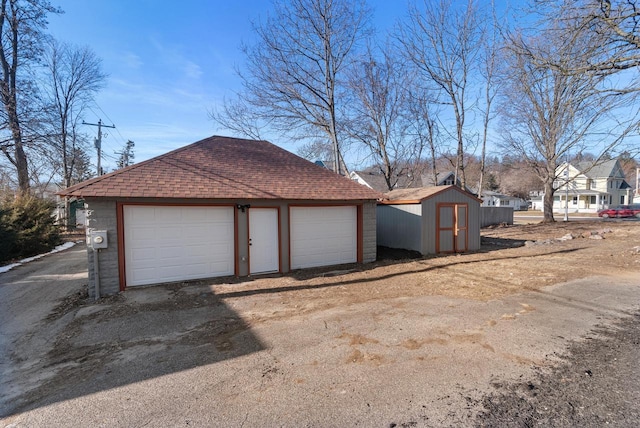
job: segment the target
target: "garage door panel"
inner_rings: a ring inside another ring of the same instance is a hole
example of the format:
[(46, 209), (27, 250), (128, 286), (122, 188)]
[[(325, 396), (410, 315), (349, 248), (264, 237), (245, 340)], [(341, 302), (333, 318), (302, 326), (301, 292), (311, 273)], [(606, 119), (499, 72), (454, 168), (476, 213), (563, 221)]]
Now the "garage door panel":
[(234, 273), (234, 222), (233, 207), (206, 207), (124, 206), (125, 245), (125, 267), (128, 286), (230, 275)]
[[(177, 246), (170, 246), (158, 248), (156, 252), (156, 258), (160, 261), (166, 262), (170, 262), (173, 260), (182, 260), (183, 264), (186, 259), (187, 256), (191, 256), (190, 252), (192, 247), (187, 247), (187, 248), (175, 245)], [(180, 254), (180, 257), (176, 257), (176, 254)]]
[(209, 216), (207, 210), (197, 209), (193, 209), (191, 210), (182, 210), (180, 220), (185, 222), (194, 223), (207, 223), (211, 218), (216, 216)]
[(193, 225), (191, 226), (184, 226), (180, 228), (181, 232), (181, 236), (187, 239), (193, 239), (197, 238), (204, 233), (212, 234), (216, 229), (205, 227), (202, 225)]
[(156, 237), (159, 237), (163, 239), (174, 239), (179, 240), (182, 235), (183, 230), (179, 227), (171, 227), (167, 224), (166, 226), (153, 228), (153, 235), (147, 236), (147, 239), (151, 239), (151, 240), (155, 241)]
[(184, 279), (185, 276), (189, 277), (194, 276), (205, 275), (208, 271), (208, 266), (205, 264), (199, 263), (201, 264), (185, 264), (179, 265), (167, 266), (159, 270), (161, 277), (166, 278), (170, 280), (179, 280)]
[(156, 275), (157, 271), (154, 266), (153, 268), (138, 268), (131, 272), (130, 276), (128, 281), (132, 283), (137, 283), (147, 279)]
[(155, 264), (154, 260), (156, 260), (158, 256), (157, 252), (158, 249), (151, 247), (139, 247), (141, 248), (136, 248), (132, 250), (131, 258), (138, 263), (140, 262), (149, 261), (150, 265)]
[(141, 227), (130, 231), (129, 237), (136, 241), (143, 241), (154, 240), (158, 234), (155, 227)]
[(291, 264), (293, 269), (298, 268), (333, 265), (337, 264), (352, 263), (357, 261), (357, 209), (354, 205), (344, 207), (296, 207), (291, 209)]

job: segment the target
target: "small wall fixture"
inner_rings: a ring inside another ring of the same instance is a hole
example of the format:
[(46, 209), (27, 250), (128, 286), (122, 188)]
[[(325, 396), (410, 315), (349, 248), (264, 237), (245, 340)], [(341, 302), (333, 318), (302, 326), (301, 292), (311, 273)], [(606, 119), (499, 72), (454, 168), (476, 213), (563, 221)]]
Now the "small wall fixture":
[(237, 209), (242, 211), (243, 213), (248, 209), (250, 208), (250, 204), (244, 204), (246, 205), (238, 204), (237, 205)]

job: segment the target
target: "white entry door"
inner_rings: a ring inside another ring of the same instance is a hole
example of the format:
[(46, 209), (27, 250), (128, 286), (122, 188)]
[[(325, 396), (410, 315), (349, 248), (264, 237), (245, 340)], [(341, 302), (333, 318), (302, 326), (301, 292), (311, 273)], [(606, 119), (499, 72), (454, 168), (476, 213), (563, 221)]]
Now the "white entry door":
[(249, 208), (249, 236), (250, 274), (273, 272), (279, 271), (279, 255), (278, 222), (278, 210), (274, 208)]

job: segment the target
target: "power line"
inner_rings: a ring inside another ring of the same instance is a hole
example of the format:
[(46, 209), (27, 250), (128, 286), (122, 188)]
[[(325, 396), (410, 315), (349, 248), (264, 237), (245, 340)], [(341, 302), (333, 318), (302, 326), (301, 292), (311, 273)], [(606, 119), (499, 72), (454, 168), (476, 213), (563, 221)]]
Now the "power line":
[[(101, 150), (101, 157), (112, 162), (117, 163), (120, 158), (116, 156), (118, 153), (115, 148), (109, 150), (105, 148), (104, 150)], [(117, 127), (114, 128), (117, 134), (111, 134), (116, 138), (113, 140), (116, 145), (122, 146), (126, 145), (129, 140), (124, 137)], [(99, 110), (110, 122), (115, 123), (104, 110), (100, 106), (97, 102), (93, 102), (95, 108)], [(88, 108), (97, 118), (100, 115), (91, 107), (93, 106), (88, 106)], [(109, 134), (108, 133), (104, 133), (102, 138), (106, 139)], [(121, 142), (119, 144), (116, 140), (120, 138)], [(108, 141), (104, 141), (106, 147)], [(109, 152), (113, 151), (114, 155)]]
[[(107, 119), (113, 123), (115, 122), (108, 116), (108, 115), (100, 106), (97, 102), (94, 101), (94, 102), (96, 106), (104, 115)], [(116, 127), (116, 131), (122, 140), (122, 141), (125, 145), (128, 140), (129, 139), (124, 138), (120, 132)]]

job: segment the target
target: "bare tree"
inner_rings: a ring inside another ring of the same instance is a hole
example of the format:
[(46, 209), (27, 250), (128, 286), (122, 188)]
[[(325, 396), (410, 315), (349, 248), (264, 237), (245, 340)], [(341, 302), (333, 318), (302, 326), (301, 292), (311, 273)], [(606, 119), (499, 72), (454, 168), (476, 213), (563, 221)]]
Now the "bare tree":
[(463, 188), (466, 184), (464, 171), (465, 133), (468, 113), (475, 101), (470, 99), (471, 73), (477, 69), (477, 60), (481, 48), (483, 35), (482, 24), (474, 0), (468, 0), (462, 10), (458, 10), (453, 0), (430, 1), (424, 0), (421, 8), (415, 4), (410, 6), (408, 24), (399, 27), (398, 37), (407, 58), (435, 88), (443, 92), (444, 96), (441, 100), (450, 106), (454, 117), (456, 146), (456, 177), (460, 179)]
[(492, 4), (492, 18), (486, 28), (485, 37), (483, 38), (482, 49), (480, 60), (481, 65), (479, 74), (482, 76), (483, 84), (484, 103), (481, 108), (482, 122), (481, 149), (479, 174), (477, 196), (481, 197), (484, 184), (484, 178), (486, 166), (486, 156), (489, 127), (495, 115), (492, 109), (494, 100), (498, 94), (499, 88), (499, 82), (496, 75), (498, 71), (499, 51), (501, 40), (498, 20), (494, 6)]
[(18, 188), (21, 194), (29, 193), (29, 170), (27, 156), (25, 149), (25, 126), (29, 120), (24, 114), (23, 104), (28, 104), (34, 100), (27, 101), (29, 92), (34, 87), (29, 80), (30, 65), (34, 64), (38, 59), (42, 51), (44, 38), (43, 31), (46, 27), (46, 18), (48, 13), (58, 13), (57, 9), (53, 8), (47, 0), (1, 0), (0, 7), (0, 35), (1, 39), (0, 50), (0, 92), (5, 122), (5, 128), (8, 134), (0, 144), (0, 149), (15, 168), (17, 173)]
[(263, 128), (269, 126), (270, 120), (254, 109), (250, 102), (245, 98), (245, 94), (239, 93), (236, 98), (232, 99), (225, 98), (221, 108), (214, 108), (209, 111), (209, 117), (215, 121), (219, 126), (249, 138), (258, 140), (262, 140)]
[[(536, 37), (513, 36), (508, 50), (505, 87), (501, 95), (502, 147), (511, 154), (516, 154), (529, 165), (544, 185), (544, 222), (554, 221), (553, 212), (554, 191), (564, 183), (556, 174), (557, 166), (572, 153), (587, 151), (596, 152), (596, 160), (612, 155), (622, 144), (629, 133), (635, 130), (634, 124), (637, 118), (637, 111), (630, 113), (623, 107), (632, 101), (626, 96), (615, 95), (603, 90), (607, 88), (609, 81), (606, 75), (594, 70), (586, 70), (582, 73), (569, 73), (564, 70), (573, 70), (578, 64), (585, 63), (591, 55), (598, 54), (599, 40), (566, 17), (560, 17), (550, 22), (547, 31), (540, 31)], [(554, 38), (554, 44), (549, 43), (551, 34)]]
[[(95, 94), (103, 87), (106, 77), (101, 68), (101, 61), (89, 47), (78, 47), (51, 39), (45, 52), (42, 91), (47, 114), (47, 120), (50, 128), (47, 133), (47, 142), (56, 160), (54, 164), (60, 167), (56, 172), (61, 176), (63, 189), (73, 184), (78, 158), (86, 148), (86, 139), (79, 134), (78, 127), (81, 123), (84, 111), (93, 101)], [(65, 213), (67, 223), (70, 204), (69, 198), (65, 197)]]
[(494, 172), (499, 178), (499, 191), (505, 194), (522, 198), (527, 200), (531, 191), (540, 191), (542, 184), (538, 176), (522, 161), (515, 156), (504, 156), (500, 164), (496, 165)]
[[(430, 181), (436, 186), (438, 179), (437, 159), (440, 154), (440, 133), (437, 120), (437, 114), (433, 106), (437, 105), (429, 94), (429, 91), (420, 88), (415, 83), (410, 91), (410, 97), (407, 110), (408, 120), (407, 138), (412, 139), (414, 144), (422, 149), (428, 150), (429, 157), (428, 162), (428, 168), (417, 168), (422, 173), (428, 169), (431, 175)], [(424, 161), (417, 160), (420, 165), (424, 165)]]
[(255, 134), (257, 125), (267, 123), (269, 128), (294, 138), (316, 138), (321, 134), (330, 141), (333, 147), (336, 172), (340, 172), (341, 140), (339, 133), (339, 107), (342, 89), (340, 79), (352, 60), (358, 44), (366, 35), (370, 13), (363, 0), (274, 0), (274, 14), (262, 22), (254, 23), (258, 41), (255, 45), (242, 48), (247, 60), (246, 72), (239, 73), (243, 83), (243, 91), (237, 100), (211, 117), (225, 127), (235, 123), (232, 127), (241, 132), (248, 130)]
[(93, 101), (95, 94), (103, 87), (106, 77), (101, 68), (101, 61), (89, 47), (76, 47), (69, 44), (50, 40), (44, 61), (45, 69), (43, 90), (47, 107), (50, 114), (50, 131), (49, 140), (53, 150), (59, 156), (62, 169), (61, 174), (64, 188), (71, 186), (76, 162), (76, 156), (84, 147), (80, 145), (83, 139), (79, 137), (77, 128), (81, 121), (85, 110)]
[(599, 40), (598, 46), (594, 46), (594, 52), (588, 63), (583, 62), (570, 65), (572, 69), (563, 69), (567, 64), (552, 64), (567, 73), (579, 73), (587, 70), (610, 74), (635, 68), (640, 64), (640, 36), (639, 32), (640, 18), (640, 3), (636, 0), (536, 0), (536, 11), (541, 14), (543, 20), (553, 20), (562, 19), (575, 29), (591, 34)]
[(87, 151), (77, 148), (76, 152), (78, 153), (74, 154), (75, 162), (73, 173), (72, 182), (77, 183), (93, 178), (95, 175), (95, 170), (91, 163), (90, 157)]
[(401, 176), (415, 178), (423, 148), (423, 140), (412, 138), (408, 135), (409, 121), (407, 120), (410, 97), (409, 89), (411, 85), (410, 76), (400, 59), (394, 54), (392, 46), (388, 46), (375, 55), (373, 48), (369, 48), (367, 54), (350, 70), (348, 82), (352, 100), (349, 104), (349, 120), (345, 129), (347, 136), (360, 144), (364, 149), (370, 162), (379, 169), (389, 191), (395, 188)]
[(297, 150), (298, 155), (312, 162), (319, 161), (323, 162), (326, 165), (333, 165), (334, 163), (332, 146), (329, 142), (323, 139), (316, 139), (318, 140), (313, 140), (306, 143)]

